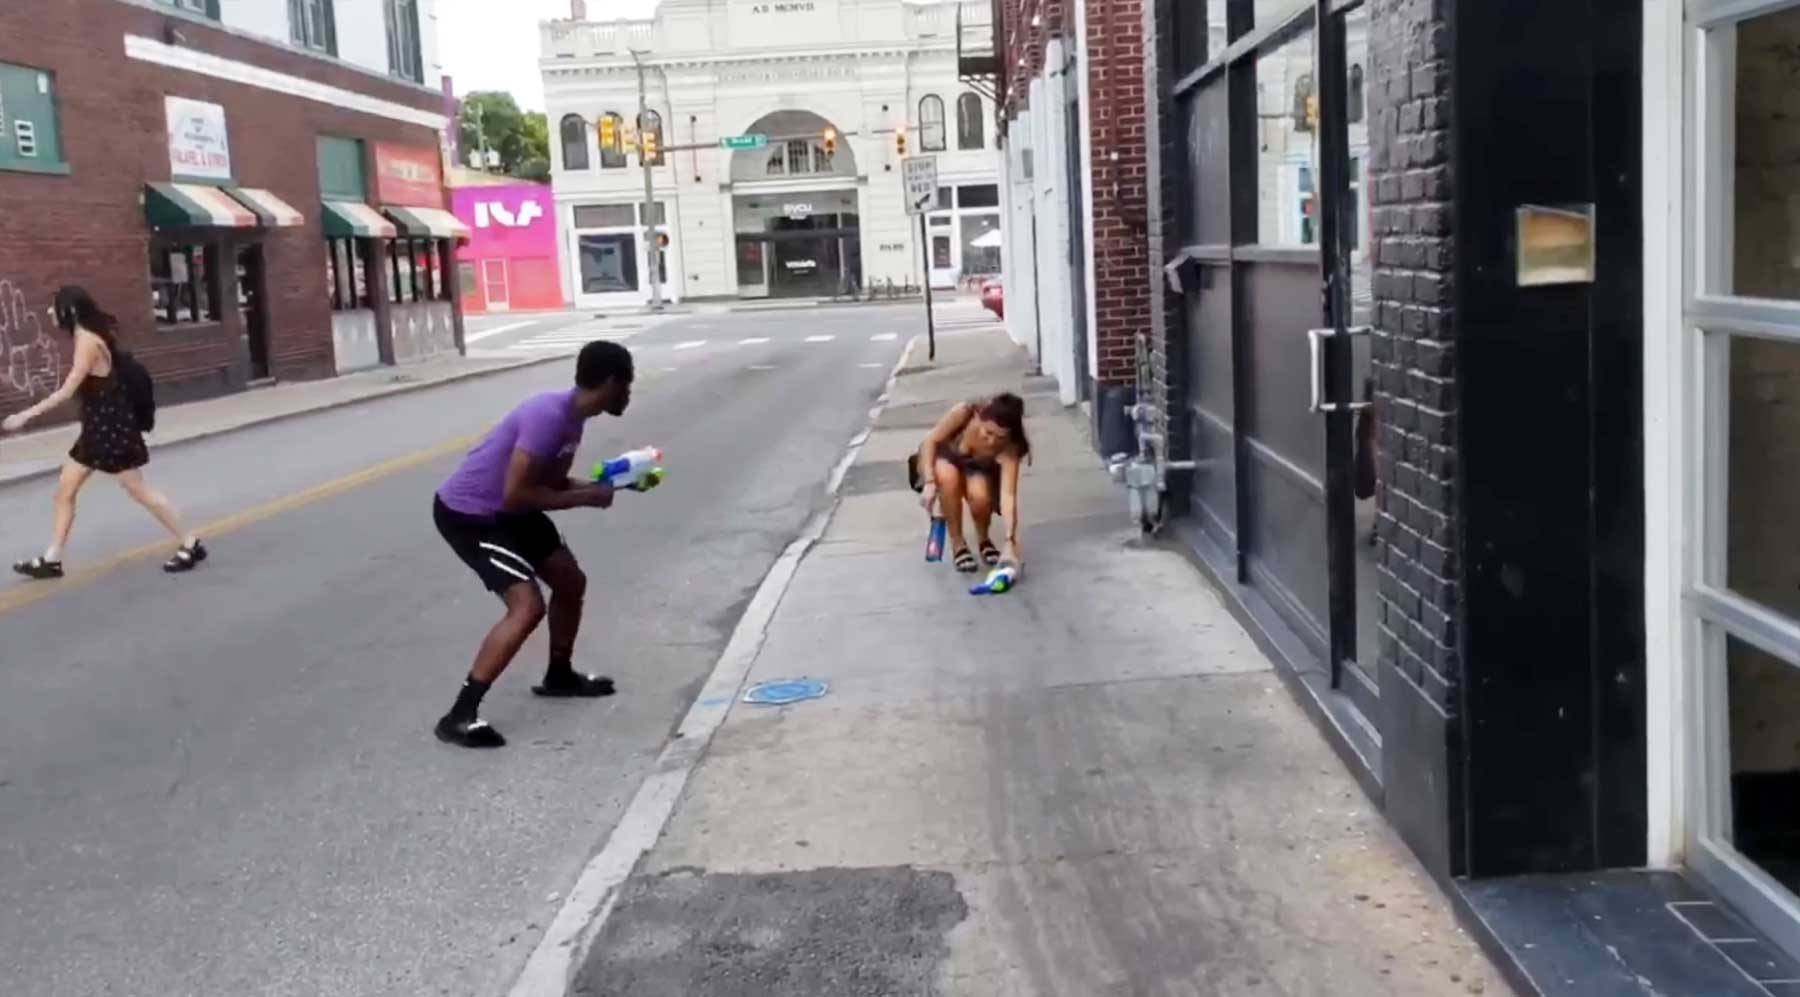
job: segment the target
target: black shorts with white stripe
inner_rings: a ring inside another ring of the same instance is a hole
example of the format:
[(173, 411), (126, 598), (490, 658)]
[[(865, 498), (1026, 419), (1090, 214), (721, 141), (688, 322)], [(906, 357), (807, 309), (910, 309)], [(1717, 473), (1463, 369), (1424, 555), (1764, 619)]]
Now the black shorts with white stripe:
[(472, 516), (454, 511), (434, 496), (433, 517), (438, 531), (458, 557), (476, 573), (490, 591), (500, 595), (515, 584), (534, 582), (541, 567), (550, 556), (565, 545), (559, 532), (548, 516), (540, 511), (518, 514), (502, 514), (491, 518)]

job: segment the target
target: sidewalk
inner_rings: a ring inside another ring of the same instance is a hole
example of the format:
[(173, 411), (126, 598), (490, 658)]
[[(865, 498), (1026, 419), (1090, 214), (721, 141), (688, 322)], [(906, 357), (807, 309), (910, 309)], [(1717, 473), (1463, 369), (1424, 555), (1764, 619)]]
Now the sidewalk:
[(949, 997), (1139, 997), (1143, 995), (1499, 995), (1509, 992), (1430, 882), (1286, 693), (1268, 663), (1181, 554), (1141, 542), (1087, 444), (1083, 423), (1041, 392), (1027, 396), (1035, 458), (1022, 487), (1028, 569), (1016, 592), (983, 600), (964, 594), (970, 579), (921, 559), (925, 522), (904, 482), (903, 458), (951, 402), (1025, 384), (1020, 357), (1000, 333), (944, 338), (934, 370), (906, 372), (845, 482), (842, 503), (822, 538), (801, 563), (771, 621), (747, 681), (807, 676), (831, 683), (825, 697), (784, 708), (732, 705), (657, 842), (626, 881), (575, 982), (573, 994), (646, 997), (829, 997), (943, 994)]
[[(157, 409), (157, 430), (146, 438), (153, 451), (269, 422), (496, 373), (557, 359), (553, 357), (464, 358), (444, 357), (398, 367), (384, 367), (321, 380), (285, 383)], [(77, 432), (75, 425), (66, 423), (14, 436), (0, 436), (0, 487), (56, 474)]]

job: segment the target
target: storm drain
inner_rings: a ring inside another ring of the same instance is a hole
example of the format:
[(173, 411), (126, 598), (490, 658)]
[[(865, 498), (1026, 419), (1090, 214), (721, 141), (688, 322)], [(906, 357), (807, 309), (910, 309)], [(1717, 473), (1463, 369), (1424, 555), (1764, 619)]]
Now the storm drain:
[(680, 870), (628, 880), (571, 993), (584, 997), (925, 997), (935, 994), (938, 969), (948, 955), (947, 933), (967, 916), (967, 907), (950, 873), (897, 867), (873, 869), (833, 869), (754, 875)]

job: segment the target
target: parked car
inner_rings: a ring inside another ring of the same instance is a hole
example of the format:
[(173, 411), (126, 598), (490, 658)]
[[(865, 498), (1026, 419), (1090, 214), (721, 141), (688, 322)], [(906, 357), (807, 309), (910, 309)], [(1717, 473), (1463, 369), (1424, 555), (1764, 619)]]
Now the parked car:
[(983, 306), (995, 314), (997, 318), (1004, 319), (1004, 295), (1002, 281), (998, 278), (990, 278), (982, 283), (980, 290), (980, 301)]

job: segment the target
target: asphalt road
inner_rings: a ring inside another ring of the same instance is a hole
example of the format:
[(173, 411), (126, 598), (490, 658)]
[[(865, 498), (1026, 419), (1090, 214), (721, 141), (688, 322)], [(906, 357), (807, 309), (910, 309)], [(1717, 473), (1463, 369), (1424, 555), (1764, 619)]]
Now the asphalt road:
[[(191, 576), (165, 577), (152, 559), (116, 560), (159, 535), (146, 516), (103, 479), (85, 495), (67, 562), (97, 577), (43, 592), (0, 581), (0, 976), (9, 995), (484, 995), (504, 991), (710, 670), (751, 591), (825, 496), (825, 478), (867, 416), (906, 340), (924, 326), (917, 306), (686, 316), (634, 331), (640, 383), (626, 417), (590, 422), (579, 466), (649, 442), (668, 450), (671, 479), (657, 493), (622, 496), (613, 510), (563, 512), (558, 522), (592, 578), (578, 665), (616, 676), (621, 694), (599, 702), (540, 701), (528, 694), (546, 655), (541, 633), (487, 699), (485, 713), (513, 742), (500, 752), (465, 752), (436, 743), (429, 727), (447, 705), (499, 606), (438, 539), (428, 518), (431, 492), (456, 462), (458, 440), (482, 430), (522, 397), (569, 383), (570, 360), (251, 429), (158, 453), (147, 473), (199, 524), (214, 524), (211, 560)], [(8, 560), (40, 551), (49, 522), (49, 481), (0, 490), (0, 554)]]

